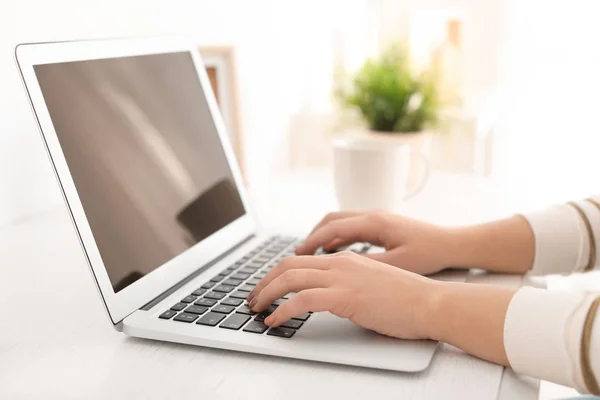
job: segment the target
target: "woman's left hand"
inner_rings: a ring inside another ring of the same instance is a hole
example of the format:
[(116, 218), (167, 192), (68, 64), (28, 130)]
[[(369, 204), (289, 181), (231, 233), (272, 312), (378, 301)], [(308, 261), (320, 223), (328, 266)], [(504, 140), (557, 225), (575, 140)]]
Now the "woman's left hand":
[(438, 290), (444, 284), (359, 255), (352, 252), (342, 252), (333, 255), (315, 256), (298, 256), (286, 258), (269, 272), (249, 295), (248, 300), (252, 309), (257, 312), (265, 310), (276, 300), (289, 293), (297, 293), (292, 297), (285, 301), (265, 320), (265, 324), (275, 327), (294, 317), (299, 316), (309, 311), (328, 311), (340, 317), (348, 319), (359, 325), (382, 334), (405, 339), (426, 339), (433, 338), (430, 321), (436, 306)]

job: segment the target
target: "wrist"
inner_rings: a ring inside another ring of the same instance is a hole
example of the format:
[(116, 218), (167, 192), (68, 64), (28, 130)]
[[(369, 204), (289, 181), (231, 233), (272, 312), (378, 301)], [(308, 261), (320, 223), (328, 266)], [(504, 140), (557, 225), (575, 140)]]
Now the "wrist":
[(518, 289), (514, 288), (488, 285), (448, 282), (438, 282), (427, 305), (428, 310), (425, 314), (427, 319), (426, 326), (426, 333), (428, 338), (450, 344), (474, 355), (504, 365), (508, 365), (507, 359), (504, 347), (504, 327), (506, 316), (511, 300)]
[(428, 287), (423, 290), (424, 297), (420, 303), (422, 305), (420, 314), (423, 318), (421, 322), (423, 337), (429, 339), (437, 341), (443, 341), (443, 332), (444, 328), (443, 315), (444, 302), (448, 301), (449, 287), (450, 283), (433, 280), (429, 280)]
[(534, 234), (528, 222), (522, 217), (517, 216), (507, 219), (484, 224), (446, 229), (448, 261), (452, 263), (448, 266), (467, 269), (472, 268), (479, 268), (493, 272), (514, 273), (522, 274), (529, 270), (533, 263), (535, 244)]
[(452, 335), (452, 318), (447, 315), (447, 313), (454, 313), (457, 306), (457, 300), (460, 295), (460, 291), (464, 284), (448, 282), (436, 282), (438, 283), (428, 304), (428, 310), (427, 314), (428, 322), (428, 337), (432, 340), (450, 343)]
[(466, 269), (471, 268), (472, 261), (468, 251), (466, 249), (474, 247), (473, 238), (469, 237), (467, 229), (463, 228), (442, 228), (441, 238), (439, 246), (439, 252), (444, 258), (441, 262), (443, 268), (453, 268)]

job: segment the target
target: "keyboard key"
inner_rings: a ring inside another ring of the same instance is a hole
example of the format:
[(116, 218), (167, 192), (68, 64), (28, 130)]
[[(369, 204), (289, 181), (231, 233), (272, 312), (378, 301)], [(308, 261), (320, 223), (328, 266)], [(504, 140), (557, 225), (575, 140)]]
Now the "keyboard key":
[(240, 291), (249, 292), (253, 290), (255, 286), (246, 284), (239, 288), (237, 289)]
[(270, 315), (275, 311), (276, 307), (272, 306), (271, 306), (266, 310), (261, 312), (256, 316), (254, 320), (257, 321), (262, 322)]
[(180, 311), (187, 307), (187, 304), (183, 303), (178, 303), (171, 307), (171, 310), (176, 311)]
[(244, 327), (243, 331), (245, 332), (249, 332), (261, 334), (265, 332), (269, 327), (261, 322), (253, 321)]
[(303, 322), (298, 320), (296, 320), (292, 319), (280, 325), (282, 326), (282, 327), (294, 329), (299, 329), (303, 324)]
[(282, 327), (277, 327), (279, 328), (271, 328), (267, 333), (267, 335), (276, 336), (286, 338), (290, 338), (295, 334), (296, 330)]
[(260, 322), (264, 322), (264, 321), (270, 314), (271, 313), (260, 312), (254, 319), (254, 321)]
[(219, 322), (225, 318), (225, 315), (223, 314), (216, 313), (212, 312), (208, 312), (196, 322), (196, 324), (210, 326), (216, 326)]
[(269, 314), (274, 312), (277, 308), (277, 306), (275, 305), (271, 305), (264, 311), (269, 313)]
[(262, 272), (257, 274), (256, 273), (255, 278), (262, 279), (266, 276), (267, 273), (266, 272)]
[(173, 316), (177, 314), (177, 312), (172, 310), (168, 310), (164, 312), (159, 316), (159, 318), (164, 319), (169, 319), (173, 317)]
[(278, 306), (282, 304), (282, 303), (286, 301), (286, 299), (282, 298), (275, 300), (272, 304), (276, 306)]
[(238, 268), (235, 266), (231, 266), (224, 270), (221, 274), (224, 275), (228, 275), (236, 270)]
[(205, 295), (204, 298), (214, 299), (219, 300), (223, 299), (226, 295), (225, 293), (215, 292), (214, 291)]
[(261, 280), (257, 278), (253, 278), (249, 280), (248, 279), (247, 284), (252, 285), (257, 285), (260, 281)]
[(206, 298), (200, 298), (202, 299), (198, 299), (193, 305), (206, 307), (211, 307), (217, 303), (217, 300)]
[(193, 292), (192, 291), (192, 295), (196, 296), (200, 296), (204, 294), (208, 290), (200, 288), (198, 289)]
[(174, 318), (174, 322), (175, 321), (190, 323), (194, 322), (198, 317), (197, 315), (187, 313), (183, 312), (185, 313), (181, 313)]
[(193, 314), (201, 315), (205, 313), (208, 309), (209, 308), (205, 307), (194, 305), (192, 305), (187, 308), (186, 308), (185, 312)]
[(189, 295), (187, 296), (180, 301), (183, 303), (190, 303), (194, 302), (197, 298), (196, 296)]
[(216, 287), (215, 286), (214, 291), (228, 293), (235, 289), (235, 287), (227, 285), (220, 285)]
[(306, 321), (310, 316), (310, 314), (308, 313), (304, 313), (306, 314), (303, 314), (299, 316), (292, 318), (297, 320)]
[(236, 308), (231, 306), (219, 304), (211, 309), (213, 310), (211, 311), (225, 314), (229, 314)]
[(237, 309), (236, 312), (237, 313), (248, 315), (254, 315), (257, 313), (253, 311), (248, 307), (249, 306), (243, 305)]
[(220, 274), (216, 276), (211, 279), (211, 282), (219, 282), (225, 278), (226, 276), (227, 275), (222, 275)]
[(229, 279), (226, 280), (222, 282), (223, 285), (236, 286), (240, 285), (243, 281), (243, 280), (229, 278)]
[(238, 272), (238, 273), (235, 274), (230, 277), (234, 279), (244, 280), (250, 277), (250, 274)]
[(238, 306), (244, 302), (242, 301), (244, 300), (240, 299), (229, 297), (221, 302), (220, 304), (224, 305), (233, 306), (235, 307)]
[(242, 314), (237, 314), (237, 313), (228, 317), (219, 327), (221, 328), (237, 330), (241, 328), (249, 319), (250, 321), (250, 317)]
[(265, 265), (266, 261), (258, 261), (254, 260), (249, 263), (249, 264), (245, 269), (253, 268), (256, 270), (260, 268)]
[(243, 273), (251, 274), (255, 273), (259, 268), (251, 267), (245, 267), (239, 271)]
[(205, 283), (205, 284), (201, 286), (201, 288), (206, 289), (210, 289), (216, 284), (213, 282), (209, 282)]
[(272, 257), (268, 256), (259, 256), (250, 264), (264, 264), (269, 261)]
[(239, 290), (235, 292), (231, 294), (230, 293), (230, 297), (246, 300), (249, 293), (250, 292), (244, 292)]

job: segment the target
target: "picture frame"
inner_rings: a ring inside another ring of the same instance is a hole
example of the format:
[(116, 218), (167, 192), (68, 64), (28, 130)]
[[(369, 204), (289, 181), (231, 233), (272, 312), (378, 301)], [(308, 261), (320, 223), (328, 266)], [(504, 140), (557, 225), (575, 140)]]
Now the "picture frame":
[(230, 139), (245, 182), (246, 180), (246, 174), (244, 148), (239, 111), (239, 98), (237, 82), (236, 58), (234, 48), (227, 46), (200, 46), (199, 51), (203, 59), (208, 76), (227, 129)]

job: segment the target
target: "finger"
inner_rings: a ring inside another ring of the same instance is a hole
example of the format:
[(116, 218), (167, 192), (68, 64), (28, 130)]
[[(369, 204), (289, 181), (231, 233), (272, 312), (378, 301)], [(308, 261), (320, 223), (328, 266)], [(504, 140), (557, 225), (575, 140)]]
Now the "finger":
[(259, 312), (268, 308), (274, 301), (291, 292), (300, 292), (304, 290), (316, 288), (325, 288), (330, 286), (330, 276), (327, 271), (307, 269), (291, 269), (286, 271), (273, 280), (261, 290), (251, 302), (249, 307), (254, 311)]
[(378, 229), (373, 226), (368, 215), (360, 215), (362, 216), (352, 217), (334, 221), (324, 226), (306, 238), (303, 244), (296, 249), (297, 254), (312, 254), (320, 247), (338, 239), (346, 242), (350, 241), (355, 242), (360, 241), (364, 241), (376, 244), (380, 242)]
[(280, 305), (269, 317), (264, 320), (265, 324), (274, 327), (278, 326), (294, 317), (296, 317), (311, 311), (317, 312), (324, 311), (330, 311), (336, 304), (338, 293), (334, 289), (318, 288), (301, 291)]
[(309, 234), (310, 235), (323, 226), (332, 221), (345, 218), (357, 216), (365, 212), (357, 211), (341, 211), (339, 212), (330, 212), (324, 217), (319, 222), (312, 230)]
[(329, 267), (331, 260), (324, 256), (293, 256), (284, 258), (282, 261), (269, 271), (265, 277), (259, 281), (255, 288), (250, 293), (248, 296), (248, 302), (251, 302), (269, 283), (288, 270), (297, 269), (313, 269), (322, 270), (329, 269)]

